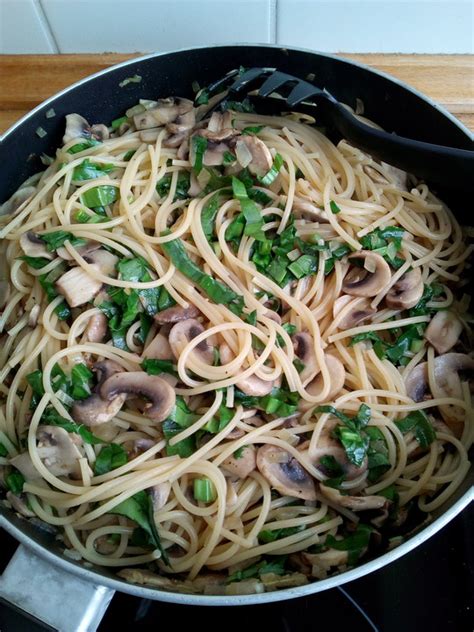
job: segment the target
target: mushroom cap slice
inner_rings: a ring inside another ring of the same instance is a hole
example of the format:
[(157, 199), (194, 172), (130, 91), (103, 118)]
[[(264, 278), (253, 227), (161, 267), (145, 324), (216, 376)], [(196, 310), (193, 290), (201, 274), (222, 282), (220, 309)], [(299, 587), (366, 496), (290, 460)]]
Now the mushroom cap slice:
[(43, 478), (34, 465), (30, 455), (28, 452), (24, 452), (15, 456), (10, 459), (9, 463), (17, 469), (18, 469), (27, 481), (40, 480)]
[(37, 434), (38, 446), (37, 445), (38, 454), (50, 472), (56, 476), (66, 476), (70, 475), (74, 478), (80, 478), (81, 473), (79, 460), (82, 456), (75, 442), (79, 440), (75, 436), (59, 426), (43, 425), (38, 428)]
[(353, 266), (346, 275), (343, 282), (342, 289), (344, 292), (353, 296), (366, 297), (374, 297), (387, 286), (391, 278), (391, 271), (389, 265), (380, 254), (366, 250), (361, 250), (348, 256), (348, 262), (361, 262), (364, 267)]
[[(274, 380), (265, 380), (255, 375), (252, 375), (238, 380), (235, 384), (244, 394), (251, 396), (262, 397), (269, 394), (272, 390), (274, 385)], [(224, 343), (219, 346), (220, 359), (222, 364), (229, 364), (234, 358), (233, 354), (230, 348), (227, 344)]]
[(325, 210), (318, 207), (309, 200), (296, 197), (295, 196), (292, 208), (292, 212), (295, 217), (299, 219), (303, 219), (310, 222), (326, 223), (330, 222), (327, 218)]
[(273, 164), (273, 158), (269, 149), (263, 141), (254, 135), (245, 135), (241, 137), (241, 141), (245, 144), (252, 157), (251, 161), (248, 166), (249, 171), (254, 175), (263, 176), (270, 170)]
[(430, 322), (425, 333), (425, 337), (440, 355), (446, 353), (452, 349), (458, 340), (463, 328), (462, 322), (452, 311), (446, 310), (441, 310), (436, 313)]
[(63, 145), (74, 139), (81, 138), (86, 138), (90, 137), (91, 133), (90, 125), (86, 119), (77, 113), (73, 113), (66, 115), (66, 123), (65, 132), (63, 138)]
[(420, 266), (405, 273), (390, 289), (385, 298), (387, 305), (392, 309), (410, 309), (418, 303), (423, 294), (424, 286)]
[[(194, 319), (187, 319), (175, 324), (170, 331), (168, 339), (171, 349), (176, 359), (178, 360), (185, 346), (194, 338), (206, 330), (204, 326), (198, 321)], [(214, 355), (212, 347), (204, 340), (195, 347), (192, 353), (200, 359), (204, 364), (212, 365), (214, 360)]]
[(174, 306), (166, 309), (159, 312), (154, 316), (154, 320), (160, 324), (175, 323), (194, 318), (200, 315), (199, 309), (193, 305), (189, 305), (189, 307), (185, 308), (179, 305)]
[(104, 424), (114, 418), (121, 409), (126, 399), (127, 394), (121, 394), (109, 401), (102, 398), (97, 393), (93, 393), (91, 396), (83, 400), (75, 402), (71, 410), (71, 415), (76, 422), (81, 423), (92, 428), (98, 425)]
[(164, 481), (150, 488), (150, 494), (154, 513), (158, 512), (167, 502), (171, 491), (171, 483), (168, 481)]
[(347, 496), (342, 494), (339, 490), (320, 484), (320, 490), (325, 497), (332, 502), (342, 507), (346, 507), (355, 511), (359, 511), (375, 509), (380, 509), (387, 505), (389, 501), (385, 497), (373, 495), (361, 496)]
[[(332, 401), (344, 386), (346, 374), (343, 363), (335, 356), (329, 353), (325, 353), (325, 360), (330, 378), (330, 389), (327, 397), (327, 401)], [(312, 396), (316, 396), (323, 391), (324, 381), (321, 372), (316, 378), (309, 383), (306, 388), (307, 392)], [(315, 405), (302, 400), (302, 410), (306, 410)]]
[(54, 254), (48, 251), (44, 241), (32, 231), (28, 231), (20, 236), (20, 246), (25, 254), (26, 255), (32, 257), (41, 257), (50, 260), (54, 259)]
[(73, 267), (61, 276), (56, 283), (56, 287), (59, 293), (65, 297), (70, 307), (77, 307), (86, 303), (92, 300), (100, 290), (102, 286), (102, 282), (89, 275), (85, 270), (80, 267)]
[(175, 358), (170, 345), (167, 337), (163, 333), (159, 332), (149, 343), (145, 348), (143, 352), (143, 358), (148, 359), (175, 360)]
[(123, 394), (139, 397), (143, 397), (150, 400), (145, 409), (145, 415), (151, 419), (158, 422), (164, 421), (168, 417), (175, 405), (176, 396), (173, 388), (163, 379), (158, 376), (148, 375), (141, 371), (136, 372), (128, 372), (116, 373), (106, 380), (100, 387), (100, 395), (105, 400), (111, 400)]
[(107, 333), (108, 323), (106, 316), (103, 312), (98, 312), (100, 313), (93, 314), (89, 320), (84, 333), (85, 339), (86, 341), (94, 343), (99, 343), (103, 341)]
[(313, 337), (308, 332), (300, 332), (293, 335), (292, 337), (296, 354), (303, 364), (303, 368), (300, 374), (300, 379), (303, 385), (316, 376), (320, 371), (319, 363), (316, 356)]
[(334, 319), (344, 310), (344, 314), (337, 323), (337, 327), (342, 330), (350, 329), (372, 317), (376, 313), (377, 309), (370, 307), (370, 301), (368, 298), (360, 297), (352, 297), (348, 295), (343, 295), (334, 301), (333, 310)]
[(275, 490), (276, 489), (281, 495), (299, 498), (306, 500), (316, 500), (316, 486), (314, 480), (310, 475), (290, 453), (280, 447), (269, 444), (264, 444), (257, 450), (256, 464), (260, 472)]
[(222, 462), (222, 468), (224, 469), (232, 475), (242, 479), (246, 478), (256, 467), (256, 451), (254, 445), (243, 446), (241, 456), (238, 458), (232, 455)]

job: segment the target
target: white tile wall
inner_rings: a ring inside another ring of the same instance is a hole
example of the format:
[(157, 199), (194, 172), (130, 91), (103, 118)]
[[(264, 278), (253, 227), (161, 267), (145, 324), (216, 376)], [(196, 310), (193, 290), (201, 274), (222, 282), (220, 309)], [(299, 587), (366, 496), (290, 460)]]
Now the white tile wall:
[(474, 0), (85, 0), (0, 0), (0, 53), (60, 53), (160, 51), (191, 46), (243, 42), (277, 43), (333, 52), (474, 53)]

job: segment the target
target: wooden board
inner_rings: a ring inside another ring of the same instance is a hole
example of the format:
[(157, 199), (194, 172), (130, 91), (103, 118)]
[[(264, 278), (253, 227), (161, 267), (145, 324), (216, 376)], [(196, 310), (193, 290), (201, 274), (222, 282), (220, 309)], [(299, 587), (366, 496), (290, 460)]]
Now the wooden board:
[[(91, 54), (87, 55), (0, 55), (0, 133), (4, 131), (19, 118), (43, 100), (82, 78), (107, 67), (138, 55), (136, 54)], [(436, 100), (454, 114), (469, 127), (474, 130), (474, 57), (469, 55), (393, 55), (369, 54), (359, 55), (345, 53), (340, 55), (359, 61), (396, 77)]]

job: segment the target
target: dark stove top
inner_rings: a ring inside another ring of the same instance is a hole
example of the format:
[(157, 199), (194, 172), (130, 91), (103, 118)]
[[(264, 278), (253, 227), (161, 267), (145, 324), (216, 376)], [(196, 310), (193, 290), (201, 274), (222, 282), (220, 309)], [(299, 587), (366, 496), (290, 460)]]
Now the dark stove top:
[[(139, 632), (174, 629), (213, 632), (237, 632), (258, 630), (273, 632), (337, 632), (342, 629), (351, 632), (369, 632), (376, 630), (383, 632), (472, 632), (474, 628), (474, 542), (474, 503), (440, 532), (412, 552), (388, 566), (365, 577), (335, 589), (304, 598), (256, 606), (228, 608), (222, 607), (194, 607), (169, 604), (140, 599), (124, 594), (116, 594), (99, 628), (99, 632)], [(28, 622), (21, 627), (17, 620), (11, 624), (8, 611), (0, 606), (0, 632), (34, 632), (45, 629)], [(4, 531), (1, 536), (0, 559), (4, 567), (15, 548), (15, 542)]]

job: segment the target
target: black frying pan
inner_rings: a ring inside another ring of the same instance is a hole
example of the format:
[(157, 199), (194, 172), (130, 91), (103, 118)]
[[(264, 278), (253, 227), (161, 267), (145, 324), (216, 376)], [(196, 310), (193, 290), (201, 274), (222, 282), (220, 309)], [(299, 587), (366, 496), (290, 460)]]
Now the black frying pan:
[[(357, 97), (366, 105), (364, 114), (387, 130), (418, 140), (465, 149), (473, 149), (472, 135), (453, 117), (436, 104), (399, 81), (348, 60), (308, 51), (254, 45), (209, 47), (148, 56), (127, 62), (101, 72), (72, 86), (47, 101), (21, 120), (3, 136), (0, 149), (0, 203), (8, 198), (28, 176), (43, 169), (38, 157), (44, 152), (51, 155), (60, 144), (64, 130), (64, 115), (76, 111), (93, 123), (109, 123), (142, 98), (154, 99), (171, 95), (193, 97), (192, 82), (197, 80), (202, 87), (238, 66), (250, 67), (255, 66), (274, 67), (303, 78), (312, 72), (315, 84), (328, 90), (339, 100), (355, 108)], [(94, 631), (114, 589), (148, 598), (198, 605), (232, 605), (258, 603), (300, 596), (326, 589), (361, 576), (394, 560), (421, 543), (465, 507), (472, 498), (474, 472), (472, 468), (467, 478), (449, 501), (437, 511), (433, 522), (396, 549), (343, 574), (304, 586), (260, 595), (226, 597), (183, 595), (128, 584), (104, 569), (90, 569), (64, 558), (61, 547), (51, 536), (19, 518), (0, 504), (0, 523), (29, 549), (22, 548), (16, 560), (0, 580), (0, 595), (25, 603), (12, 588), (12, 582), (25, 582), (28, 597), (35, 593), (36, 599), (31, 608), (65, 631), (79, 629), (79, 622), (89, 621), (83, 629)], [(436, 191), (451, 206), (461, 224), (469, 222), (469, 206), (453, 192)], [(139, 74), (142, 82), (119, 87), (120, 81)], [(40, 139), (35, 132), (41, 126), (48, 134)], [(52, 107), (57, 116), (47, 119), (45, 113)], [(72, 595), (75, 600), (74, 608), (68, 600)], [(42, 597), (48, 601), (44, 613)]]

